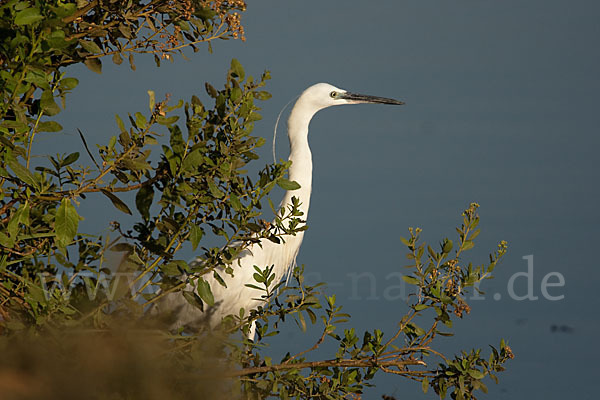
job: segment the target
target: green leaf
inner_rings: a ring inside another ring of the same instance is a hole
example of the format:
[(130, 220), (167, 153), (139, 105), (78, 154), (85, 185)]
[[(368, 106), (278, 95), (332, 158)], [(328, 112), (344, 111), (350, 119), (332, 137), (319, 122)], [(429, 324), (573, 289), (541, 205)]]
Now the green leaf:
[(230, 202), (232, 206), (235, 210), (239, 212), (240, 211), (243, 209), (243, 206), (239, 199), (234, 193), (230, 194)]
[(117, 139), (117, 137), (116, 136), (112, 136), (109, 140), (108, 148), (111, 150), (114, 149)]
[(241, 98), (243, 94), (241, 89), (239, 87), (235, 87), (231, 89), (231, 94), (230, 96), (233, 101), (237, 103)]
[(258, 273), (254, 273), (253, 276), (254, 280), (259, 283), (265, 283), (265, 279), (262, 275)]
[(50, 51), (55, 50), (62, 50), (68, 47), (73, 41), (67, 41), (65, 36), (65, 32), (62, 30), (55, 30), (48, 36), (46, 36), (46, 43)]
[[(486, 394), (488, 393), (488, 389), (486, 385), (481, 382), (479, 382), (479, 388), (482, 392)], [(496, 384), (498, 384), (497, 379), (496, 377)]]
[(477, 229), (472, 232), (470, 238), (469, 236), (469, 240), (473, 240), (478, 237), (480, 233), (480, 229)]
[[(77, 9), (77, 4), (75, 3), (67, 3), (65, 4), (61, 2), (58, 2), (57, 7), (53, 7), (52, 9), (54, 13), (56, 13), (57, 17), (62, 19), (73, 14)], [(82, 0), (80, 0), (76, 2), (78, 3)]]
[(474, 242), (470, 240), (466, 240), (463, 244), (461, 250), (466, 251), (474, 247)]
[(38, 8), (27, 8), (22, 10), (16, 14), (14, 21), (16, 25), (29, 25), (41, 20), (45, 18), (40, 14), (40, 12)]
[(136, 126), (140, 129), (142, 130), (146, 128), (147, 124), (147, 120), (144, 115), (139, 112), (136, 112), (135, 114), (135, 118)]
[(424, 377), (422, 381), (422, 387), (423, 393), (427, 393), (429, 386), (429, 381), (427, 377)]
[(120, 53), (115, 53), (112, 58), (113, 63), (117, 65), (120, 65), (123, 61), (123, 59)]
[(177, 21), (177, 24), (182, 30), (190, 32), (191, 28), (188, 22), (184, 20), (181, 20)]
[(154, 145), (158, 144), (158, 141), (153, 137), (148, 135), (144, 137), (144, 145)]
[(482, 372), (476, 369), (470, 369), (468, 372), (469, 375), (474, 379), (475, 379), (479, 380), (484, 378), (485, 376), (486, 375)]
[(70, 154), (62, 161), (61, 166), (62, 167), (68, 166), (78, 160), (79, 156), (80, 156), (79, 152), (75, 152)]
[(208, 304), (209, 306), (213, 306), (214, 304), (214, 298), (212, 292), (210, 288), (210, 284), (205, 280), (199, 277), (198, 282), (198, 294), (202, 300)]
[(130, 53), (128, 59), (130, 66), (131, 70), (135, 71), (136, 69), (136, 67), (134, 63), (134, 57), (133, 53)]
[(245, 122), (251, 122), (258, 121), (262, 119), (262, 117), (259, 113), (255, 112), (252, 112), (246, 119), (245, 117)]
[(35, 181), (34, 177), (28, 169), (23, 166), (15, 160), (9, 160), (8, 165), (18, 178), (22, 181), (32, 186), (35, 186)]
[(47, 302), (46, 298), (45, 298), (43, 289), (39, 286), (31, 285), (28, 289), (28, 294), (27, 298), (32, 300), (36, 303), (46, 304)]
[(79, 42), (82, 47), (87, 51), (90, 53), (95, 54), (103, 53), (102, 49), (94, 42), (85, 40), (80, 40)]
[(29, 205), (26, 203), (19, 207), (19, 208), (16, 215), (18, 218), (19, 223), (26, 224), (24, 225), (29, 225), (29, 221), (30, 209)]
[(12, 238), (0, 231), (0, 245), (1, 245), (7, 248), (12, 248), (14, 245), (16, 241), (16, 238)]
[(58, 114), (61, 110), (57, 103), (55, 102), (53, 94), (51, 90), (46, 90), (42, 93), (40, 101), (40, 105), (46, 115), (51, 116)]
[(256, 285), (250, 284), (245, 284), (245, 287), (247, 287), (258, 290), (263, 291), (264, 291), (264, 288), (262, 288)]
[(410, 284), (417, 285), (421, 284), (419, 283), (421, 282), (417, 279), (411, 276), (403, 275), (402, 278), (405, 281)]
[(217, 97), (218, 93), (216, 89), (210, 84), (208, 82), (206, 83), (205, 84), (205, 88), (210, 97), (215, 98)]
[(201, 7), (196, 9), (194, 14), (196, 16), (204, 21), (210, 20), (216, 15), (216, 11), (215, 11), (208, 7)]
[(19, 207), (13, 215), (11, 215), (7, 228), (7, 231), (11, 238), (16, 238), (19, 231), (19, 224), (29, 225), (29, 213), (30, 209), (28, 204), (26, 203)]
[(231, 72), (234, 76), (239, 78), (240, 80), (244, 80), (245, 74), (244, 70), (240, 62), (236, 59), (232, 59), (231, 64)]
[(303, 332), (306, 332), (307, 327), (306, 322), (301, 312), (298, 312), (297, 314), (298, 320), (299, 321), (297, 321)]
[(254, 92), (254, 98), (258, 99), (259, 100), (267, 100), (271, 98), (272, 96), (269, 92), (263, 91), (257, 91), (259, 92)]
[(296, 190), (300, 188), (301, 187), (297, 182), (288, 180), (289, 179), (281, 178), (277, 181), (278, 185), (285, 190)]
[(181, 272), (178, 267), (177, 263), (173, 262), (169, 262), (169, 263), (161, 265), (160, 269), (165, 275), (173, 277), (173, 276), (177, 276), (181, 275)]
[(213, 271), (213, 278), (222, 286), (226, 288), (227, 288), (227, 286), (225, 282), (221, 276), (216, 272), (218, 271)]
[(126, 25), (123, 23), (118, 26), (119, 31), (122, 33), (125, 38), (129, 39), (132, 37), (132, 33), (130, 28)]
[(308, 308), (304, 311), (306, 311), (310, 318), (312, 324), (315, 324), (317, 320), (317, 317), (315, 313), (309, 308)]
[(196, 249), (203, 235), (203, 233), (202, 229), (198, 226), (194, 224), (192, 224), (190, 228), (190, 239), (192, 246), (193, 250), (197, 250)]
[(79, 82), (78, 78), (68, 77), (67, 78), (63, 78), (61, 81), (61, 85), (64, 89), (71, 90), (78, 86)]
[(422, 336), (426, 333), (424, 329), (417, 326), (418, 325), (412, 324), (414, 328), (415, 332), (418, 336)]
[(445, 243), (444, 241), (442, 252), (447, 254), (448, 253), (452, 250), (453, 246), (453, 244), (452, 240), (446, 239)]
[(99, 74), (101, 74), (102, 70), (102, 65), (100, 59), (96, 58), (89, 58), (85, 59), (84, 63), (90, 70)]
[(179, 116), (174, 116), (168, 117), (158, 116), (157, 119), (156, 119), (159, 124), (166, 126), (168, 126), (176, 122), (179, 118)]
[(155, 92), (151, 90), (148, 90), (147, 92), (149, 96), (149, 108), (151, 113), (154, 112), (155, 104)]
[(221, 198), (224, 197), (224, 193), (220, 190), (214, 182), (215, 181), (209, 180), (208, 183), (209, 188), (212, 195), (217, 198)]
[(192, 305), (202, 311), (204, 311), (203, 303), (201, 298), (195, 293), (191, 291), (183, 291), (182, 293), (184, 298)]
[(135, 199), (136, 207), (140, 214), (144, 218), (147, 222), (150, 218), (149, 210), (152, 204), (154, 195), (154, 190), (152, 185), (148, 184), (141, 187), (137, 193)]
[(63, 128), (58, 122), (54, 121), (43, 121), (45, 122), (40, 122), (37, 127), (37, 131), (40, 132), (58, 132), (62, 130)]
[(66, 247), (73, 239), (77, 233), (79, 218), (77, 212), (70, 199), (63, 198), (55, 216), (55, 230), (57, 238), (57, 243), (62, 247)]
[(121, 211), (127, 214), (132, 215), (132, 213), (128, 206), (114, 194), (109, 191), (105, 189), (101, 189), (101, 191), (105, 196), (109, 198), (115, 207)]
[(429, 308), (429, 305), (423, 304), (417, 304), (414, 308), (415, 311), (419, 311)]
[(185, 144), (181, 130), (177, 125), (168, 127), (171, 134), (169, 143), (174, 154), (182, 158), (185, 148)]
[(126, 132), (126, 130), (122, 119), (120, 118), (118, 114), (116, 114), (115, 117), (115, 119), (121, 132)]
[(145, 171), (151, 169), (151, 165), (142, 159), (138, 158), (139, 159), (125, 159), (121, 162), (126, 168), (131, 170), (134, 171)]
[(50, 89), (50, 85), (48, 82), (49, 75), (48, 77), (44, 72), (35, 69), (28, 72), (25, 78), (25, 81), (35, 84), (39, 88), (46, 90)]
[(196, 173), (198, 168), (202, 163), (204, 158), (200, 149), (196, 149), (186, 155), (185, 159), (183, 161), (182, 167), (183, 171), (189, 172), (191, 174)]

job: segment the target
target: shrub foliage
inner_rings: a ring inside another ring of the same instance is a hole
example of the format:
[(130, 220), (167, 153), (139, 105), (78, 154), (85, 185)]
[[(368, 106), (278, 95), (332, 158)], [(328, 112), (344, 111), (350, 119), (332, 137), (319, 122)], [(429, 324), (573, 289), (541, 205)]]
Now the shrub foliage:
[[(420, 229), (411, 229), (403, 242), (407, 249), (406, 284), (414, 288), (395, 332), (386, 334), (374, 328), (359, 335), (353, 327), (340, 331), (339, 324), (349, 321), (334, 295), (325, 295), (322, 285), (305, 284), (302, 266), (295, 269), (291, 283), (274, 283), (269, 266), (257, 266), (254, 286), (263, 289), (264, 306), (229, 316), (215, 335), (172, 332), (144, 315), (144, 310), (167, 293), (178, 292), (199, 309), (215, 302), (206, 274), (218, 279), (234, 272), (236, 256), (249, 245), (260, 240), (279, 242), (305, 228), (296, 205), (284, 210), (275, 209), (267, 196), (276, 185), (288, 190), (298, 186), (286, 179), (288, 161), (267, 165), (254, 177), (245, 171), (265, 139), (252, 135), (255, 122), (261, 120), (259, 102), (271, 98), (265, 87), (268, 71), (256, 79), (246, 74), (241, 64), (233, 58), (221, 90), (206, 82), (207, 103), (194, 96), (188, 101), (156, 98), (150, 89), (147, 110), (129, 110), (127, 116), (115, 116), (115, 133), (106, 143), (90, 149), (83, 131), (79, 131), (82, 151), (69, 154), (33, 154), (36, 136), (63, 130), (56, 117), (66, 106), (66, 96), (78, 86), (78, 79), (68, 76), (68, 65), (81, 63), (100, 74), (103, 60), (135, 67), (135, 55), (149, 53), (158, 66), (188, 48), (210, 47), (216, 39), (245, 39), (240, 14), (247, 8), (243, 0), (218, 1), (10, 0), (0, 5), (0, 84), (2, 99), (0, 106), (0, 345), (6, 355), (0, 363), (0, 371), (13, 370), (22, 384), (0, 389), (16, 398), (53, 398), (78, 390), (93, 390), (96, 398), (160, 398), (221, 397), (230, 392), (250, 398), (357, 398), (379, 370), (421, 382), (423, 391), (459, 399), (474, 398), (475, 390), (487, 391), (483, 378), (496, 376), (513, 353), (503, 340), (486, 358), (476, 348), (450, 357), (436, 350), (436, 338), (451, 334), (452, 320), (470, 312), (464, 293), (488, 277), (507, 250), (502, 241), (487, 263), (475, 266), (462, 260), (480, 231), (475, 202), (464, 211), (456, 242), (445, 238), (437, 250), (419, 241)], [(138, 222), (126, 227), (113, 221), (110, 236), (81, 231), (79, 207), (93, 193)], [(322, 329), (311, 348), (276, 359), (264, 355), (264, 347), (284, 322), (292, 320), (304, 331), (309, 323)], [(76, 371), (56, 360), (55, 368), (41, 368), (61, 357), (94, 366), (76, 370), (83, 375), (79, 387), (63, 377)], [(189, 263), (179, 254), (186, 245), (199, 253), (202, 263)], [(323, 345), (332, 352), (328, 359), (313, 359), (312, 352)], [(257, 324), (257, 340), (242, 339), (253, 321)], [(266, 222), (263, 208), (268, 203), (276, 219)], [(206, 245), (208, 237), (219, 242), (218, 246)], [(107, 372), (115, 364), (128, 367)], [(31, 382), (49, 382), (45, 389)]]

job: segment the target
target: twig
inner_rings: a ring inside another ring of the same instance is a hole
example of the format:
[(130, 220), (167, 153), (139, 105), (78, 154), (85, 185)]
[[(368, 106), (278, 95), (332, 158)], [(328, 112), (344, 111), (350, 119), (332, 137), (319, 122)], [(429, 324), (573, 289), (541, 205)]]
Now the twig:
[(361, 359), (357, 360), (349, 359), (345, 359), (339, 360), (333, 359), (331, 360), (317, 361), (288, 364), (279, 364), (270, 366), (254, 367), (246, 368), (226, 373), (225, 376), (231, 377), (251, 375), (258, 373), (271, 372), (283, 370), (298, 369), (322, 367), (340, 367), (344, 368), (359, 367), (374, 367), (378, 368), (396, 366), (417, 365), (426, 366), (426, 362), (419, 360), (398, 360), (378, 362), (376, 359)]
[(17, 199), (13, 199), (2, 207), (1, 209), (0, 207), (0, 215), (2, 215), (7, 212), (7, 210), (16, 204), (19, 200)]
[(395, 335), (390, 338), (383, 346), (383, 348), (386, 348), (397, 339), (409, 322), (415, 317), (417, 313), (413, 310), (411, 314), (405, 321), (401, 321), (400, 326)]
[(310, 348), (298, 353), (290, 358), (284, 362), (282, 363), (284, 364), (288, 364), (293, 360), (309, 352), (316, 350), (323, 342), (327, 334), (328, 329), (333, 316), (333, 312), (329, 317), (329, 319), (324, 329), (322, 334), (316, 343)]
[(88, 154), (98, 169), (99, 171), (100, 169), (100, 167), (94, 158), (88, 147), (88, 146), (83, 134), (79, 128), (77, 128), (77, 130), (83, 143), (86, 150)]

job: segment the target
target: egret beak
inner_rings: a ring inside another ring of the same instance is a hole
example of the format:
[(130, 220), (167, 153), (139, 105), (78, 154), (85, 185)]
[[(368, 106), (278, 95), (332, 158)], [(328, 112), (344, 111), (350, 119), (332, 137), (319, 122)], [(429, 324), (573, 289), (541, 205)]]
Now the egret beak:
[(340, 98), (356, 103), (375, 103), (386, 104), (399, 105), (403, 105), (406, 103), (394, 99), (368, 95), (358, 94), (347, 92), (341, 93)]

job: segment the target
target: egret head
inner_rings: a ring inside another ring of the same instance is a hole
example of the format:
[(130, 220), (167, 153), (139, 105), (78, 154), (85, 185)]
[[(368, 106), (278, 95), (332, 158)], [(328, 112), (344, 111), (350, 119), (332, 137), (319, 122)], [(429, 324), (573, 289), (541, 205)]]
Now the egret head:
[[(353, 93), (326, 83), (318, 83), (305, 90), (298, 98), (290, 114), (288, 121), (288, 135), (292, 144), (299, 138), (307, 138), (308, 134), (308, 125), (315, 113), (325, 108), (338, 105), (366, 103), (373, 103), (399, 105), (403, 105), (403, 102), (393, 99)], [(273, 159), (276, 160), (275, 145), (279, 120), (283, 111), (282, 109), (275, 124), (273, 140)]]
[(374, 103), (400, 105), (405, 103), (394, 99), (353, 93), (326, 83), (318, 83), (306, 89), (302, 94), (300, 98), (313, 106), (318, 110), (332, 106), (347, 104)]

